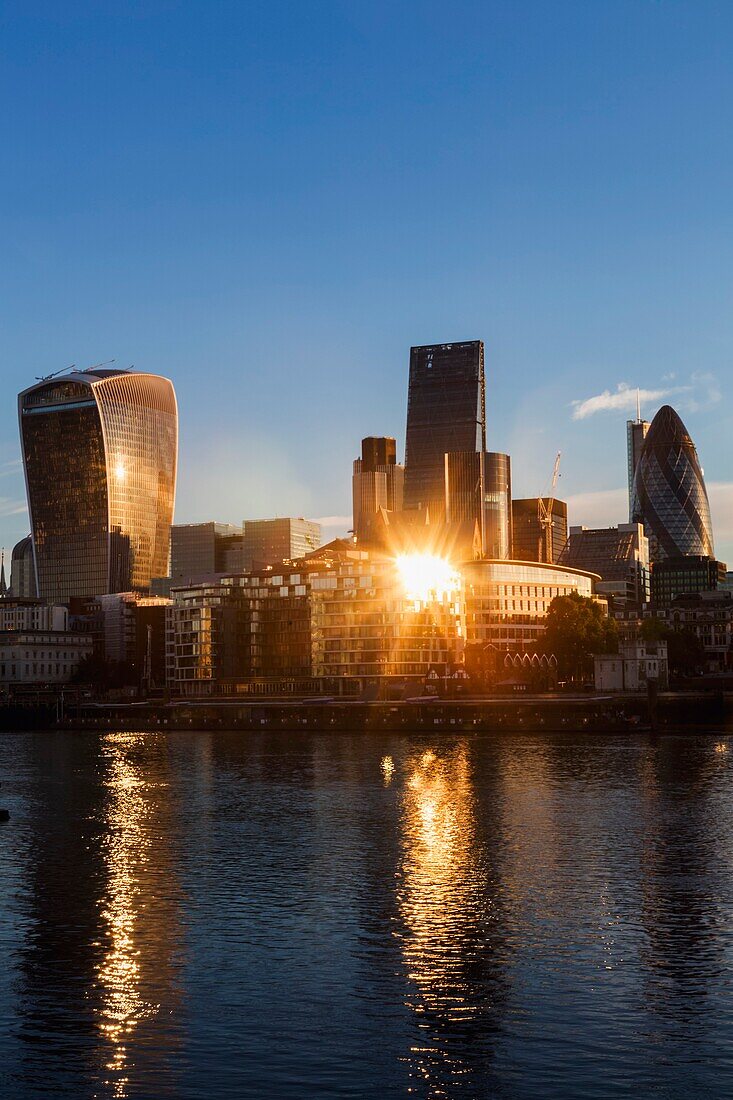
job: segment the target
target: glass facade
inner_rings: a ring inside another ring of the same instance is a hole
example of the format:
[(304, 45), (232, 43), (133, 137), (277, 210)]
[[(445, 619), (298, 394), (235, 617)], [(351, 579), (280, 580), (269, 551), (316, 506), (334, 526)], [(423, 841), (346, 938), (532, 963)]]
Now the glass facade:
[(211, 521), (203, 523), (174, 525), (171, 530), (171, 564), (170, 577), (179, 584), (220, 573), (243, 571), (243, 538), (241, 526)]
[(461, 566), (465, 587), (466, 639), (468, 644), (485, 646), (489, 644), (500, 650), (523, 652), (536, 650), (544, 630), (544, 619), (554, 598), (576, 592), (585, 597), (594, 597), (598, 577), (586, 572), (549, 564), (532, 564), (514, 561), (477, 561)]
[(568, 540), (559, 558), (558, 563), (601, 575), (602, 581), (597, 590), (614, 598), (614, 608), (619, 602), (640, 606), (649, 600), (649, 548), (642, 524), (624, 524), (613, 528), (591, 529), (580, 526), (571, 527)]
[(465, 643), (487, 645), (515, 653), (536, 649), (552, 598), (574, 592), (594, 597), (596, 577), (586, 572), (557, 566), (500, 561), (473, 561), (450, 570), (450, 583), (420, 597), (410, 593), (394, 557), (351, 549), (345, 551), (328, 547), (312, 558), (274, 571), (259, 572), (175, 590), (168, 616), (167, 662), (169, 687), (183, 695), (247, 692), (248, 682), (291, 681), (371, 680), (383, 677), (424, 679), (432, 670), (443, 676), (463, 661)]
[(315, 521), (298, 518), (281, 518), (244, 521), (243, 550), (244, 568), (260, 567), (278, 564), (284, 561), (301, 557), (317, 549), (321, 543), (321, 525)]
[(497, 453), (481, 452), (455, 452), (445, 454), (445, 498), (446, 520), (450, 523), (478, 522), (481, 541), (481, 552), (484, 557), (509, 559), (512, 553), (511, 524), (511, 477), (509, 456)]
[(38, 593), (43, 598), (66, 600), (73, 597), (148, 588), (151, 578), (167, 573), (177, 465), (177, 409), (172, 383), (162, 377), (126, 371), (93, 370), (43, 382), (19, 395), (20, 430), (32, 533)]
[(687, 555), (683, 557), (661, 559), (654, 563), (652, 570), (651, 595), (653, 608), (664, 608), (669, 606), (675, 598), (685, 594), (693, 594), (715, 590), (724, 581), (726, 569), (724, 564), (708, 557)]
[(629, 522), (633, 522), (632, 512), (633, 508), (633, 487), (636, 470), (644, 442), (650, 426), (649, 422), (640, 419), (635, 421), (627, 421), (627, 466), (629, 509)]
[(403, 505), (404, 467), (396, 463), (396, 441), (391, 437), (368, 437), (362, 440), (362, 455), (353, 464), (352, 490), (353, 516), (353, 531), (358, 540), (368, 540), (372, 534), (375, 519), (381, 508), (391, 512), (401, 510)]
[(458, 343), (415, 347), (411, 348), (407, 415), (404, 508), (431, 506), (441, 514), (445, 505), (444, 457), (447, 452), (473, 452), (485, 450), (485, 405), (484, 346), (482, 340)]
[[(540, 524), (538, 498), (523, 498), (512, 501), (512, 521), (513, 559), (524, 561), (542, 561), (553, 563), (558, 561), (567, 540), (567, 503), (556, 499), (552, 501), (552, 524), (549, 532)], [(545, 508), (550, 506), (550, 498), (544, 498)]]
[(662, 406), (652, 422), (638, 462), (634, 483), (632, 506), (632, 520), (643, 524), (650, 541), (651, 561), (688, 555), (700, 555), (714, 559), (714, 549), (709, 504), (702, 471), (694, 445), (678, 414), (669, 406)]

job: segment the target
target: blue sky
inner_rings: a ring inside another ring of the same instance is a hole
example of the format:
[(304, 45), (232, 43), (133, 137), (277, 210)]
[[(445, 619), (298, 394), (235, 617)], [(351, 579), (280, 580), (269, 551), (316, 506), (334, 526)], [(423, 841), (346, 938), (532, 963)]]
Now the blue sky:
[(733, 474), (730, 388), (733, 345), (733, 5), (693, 0), (408, 3), (351, 0), (45, 3), (0, 3), (0, 220), (0, 328), (5, 399), (0, 405), (0, 542), (9, 548), (26, 529), (14, 397), (40, 373), (107, 360), (165, 374), (175, 381), (182, 416), (178, 521), (298, 514), (333, 518), (336, 533), (350, 512), (350, 464), (365, 434), (394, 434), (403, 448), (409, 344), (483, 337), (487, 351), (488, 446), (512, 453), (516, 496), (546, 490), (556, 450), (564, 451), (560, 492), (571, 504), (571, 522), (610, 523), (626, 520), (624, 385), (646, 389), (645, 414), (667, 399), (679, 410), (696, 442), (709, 483), (718, 555), (733, 562)]

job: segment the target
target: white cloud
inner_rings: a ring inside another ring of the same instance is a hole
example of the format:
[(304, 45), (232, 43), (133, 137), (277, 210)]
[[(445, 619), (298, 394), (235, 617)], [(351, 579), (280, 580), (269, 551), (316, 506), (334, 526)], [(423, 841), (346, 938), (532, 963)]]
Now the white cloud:
[[(640, 404), (647, 407), (641, 411), (649, 414), (648, 406), (656, 404), (664, 399), (675, 396), (682, 398), (675, 403), (679, 411), (693, 413), (710, 408), (722, 400), (722, 391), (716, 378), (712, 373), (696, 371), (691, 374), (687, 384), (655, 389), (638, 389), (625, 382), (618, 383), (614, 392), (608, 389), (599, 394), (583, 399), (576, 399), (571, 402), (573, 420), (582, 420), (599, 412), (610, 411), (635, 411), (637, 404), (637, 393)], [(677, 377), (673, 372), (662, 376), (663, 383), (672, 381)]]
[(618, 488), (580, 493), (568, 496), (566, 500), (568, 507), (568, 525), (582, 525), (592, 528), (614, 526), (628, 521), (628, 493), (626, 488)]
[(637, 394), (640, 403), (644, 405), (657, 402), (667, 397), (690, 390), (689, 386), (652, 390), (634, 388), (625, 383), (618, 383), (615, 393), (605, 389), (601, 394), (584, 399), (577, 399), (570, 402), (573, 407), (572, 419), (577, 420), (584, 419), (599, 412), (614, 410), (635, 410), (637, 403)]
[(8, 517), (27, 513), (27, 506), (25, 500), (16, 500), (5, 497), (0, 497), (0, 517)]

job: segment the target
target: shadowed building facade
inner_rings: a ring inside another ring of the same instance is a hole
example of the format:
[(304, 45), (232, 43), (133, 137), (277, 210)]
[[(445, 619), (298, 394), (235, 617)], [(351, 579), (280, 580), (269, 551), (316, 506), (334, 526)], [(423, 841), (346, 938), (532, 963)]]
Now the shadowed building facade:
[(19, 395), (19, 422), (32, 534), (37, 591), (41, 598), (58, 600), (148, 588), (152, 577), (167, 573), (177, 467), (177, 406), (172, 382), (159, 376), (131, 371), (93, 369), (44, 380)]
[(543, 498), (546, 510), (551, 508), (551, 525), (545, 529), (540, 521), (538, 498), (523, 498), (512, 500), (512, 520), (513, 558), (522, 561), (534, 561), (557, 562), (567, 540), (567, 504), (559, 499)]
[(643, 524), (650, 543), (650, 557), (652, 561), (691, 555), (715, 558), (709, 504), (702, 471), (694, 444), (678, 414), (669, 406), (663, 406), (654, 417), (645, 439), (637, 465), (632, 496), (632, 522)]
[(410, 509), (427, 506), (435, 511), (434, 520), (443, 513), (445, 505), (445, 454), (452, 452), (473, 452), (485, 450), (485, 407), (484, 346), (482, 340), (457, 343), (412, 347), (410, 357), (405, 466), (404, 508)]

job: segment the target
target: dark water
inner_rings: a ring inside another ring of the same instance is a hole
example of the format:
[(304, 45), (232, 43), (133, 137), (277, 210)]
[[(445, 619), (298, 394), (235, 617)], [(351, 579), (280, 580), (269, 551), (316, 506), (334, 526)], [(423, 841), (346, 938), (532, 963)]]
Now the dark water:
[(0, 741), (1, 800), (14, 816), (0, 831), (0, 1093), (5, 1097), (696, 1097), (733, 1095), (733, 743), (722, 736), (417, 736), (67, 733), (7, 735)]

